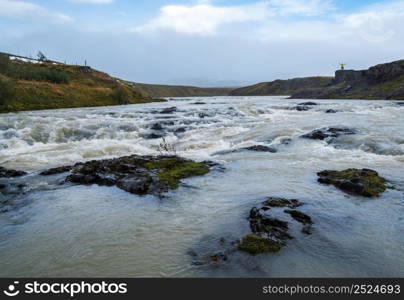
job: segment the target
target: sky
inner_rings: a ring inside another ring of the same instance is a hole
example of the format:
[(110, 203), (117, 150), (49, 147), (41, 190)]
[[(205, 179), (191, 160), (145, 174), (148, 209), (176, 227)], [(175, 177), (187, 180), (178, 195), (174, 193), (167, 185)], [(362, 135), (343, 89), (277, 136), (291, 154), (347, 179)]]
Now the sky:
[(48, 58), (74, 64), (84, 64), (85, 59), (90, 66), (127, 80), (149, 83), (209, 86), (237, 86), (270, 80), (319, 75), (333, 75), (340, 62), (347, 63), (346, 68), (364, 69), (375, 64), (404, 59), (404, 0), (188, 0), (135, 0), (0, 0), (0, 51), (35, 57), (38, 51), (42, 51)]

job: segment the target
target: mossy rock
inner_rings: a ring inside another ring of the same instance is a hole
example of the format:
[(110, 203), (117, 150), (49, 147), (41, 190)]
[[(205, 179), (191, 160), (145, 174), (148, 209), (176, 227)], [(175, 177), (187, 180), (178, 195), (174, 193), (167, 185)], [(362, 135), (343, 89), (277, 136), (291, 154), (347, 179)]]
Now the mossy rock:
[(179, 184), (181, 179), (190, 177), (203, 175), (209, 172), (209, 167), (205, 164), (201, 162), (186, 161), (177, 157), (170, 158), (159, 159), (145, 163), (144, 167), (150, 170), (159, 170), (157, 174), (160, 180), (166, 184), (172, 189), (176, 189)]
[(264, 238), (254, 234), (248, 234), (243, 237), (243, 238), (239, 246), (239, 250), (246, 252), (250, 254), (254, 255), (262, 253), (273, 253), (277, 252), (281, 249), (283, 245), (280, 243), (273, 240), (269, 238)]
[(284, 210), (285, 213), (290, 214), (292, 218), (299, 222), (303, 224), (313, 224), (311, 217), (297, 210), (290, 210), (286, 209), (288, 210)]
[(318, 182), (326, 184), (331, 184), (344, 191), (352, 194), (359, 195), (366, 197), (378, 197), (382, 193), (388, 188), (387, 182), (384, 178), (379, 176), (379, 175), (376, 171), (368, 169), (348, 169), (340, 171), (331, 170), (327, 170), (317, 173), (318, 177)]
[(264, 200), (263, 205), (271, 207), (284, 207), (295, 208), (300, 206), (304, 204), (295, 199), (289, 199), (274, 197), (270, 197), (265, 201)]
[(146, 156), (133, 155), (111, 159), (89, 161), (85, 163), (77, 163), (65, 180), (83, 184), (94, 184), (110, 186), (115, 185), (120, 188), (131, 193), (140, 195), (151, 194), (159, 196), (169, 189), (176, 189), (179, 185), (182, 179), (189, 177), (203, 175), (210, 171), (208, 163), (200, 162), (196, 162), (175, 156)]

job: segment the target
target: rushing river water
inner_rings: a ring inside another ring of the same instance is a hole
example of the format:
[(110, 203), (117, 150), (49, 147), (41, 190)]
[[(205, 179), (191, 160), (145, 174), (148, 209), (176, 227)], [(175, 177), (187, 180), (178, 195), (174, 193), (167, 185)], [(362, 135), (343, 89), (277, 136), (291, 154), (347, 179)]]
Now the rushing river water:
[[(0, 115), (0, 165), (7, 168), (28, 171), (29, 175), (13, 179), (2, 179), (0, 183), (25, 183), (14, 194), (0, 195), (0, 276), (56, 276), (189, 277), (224, 276), (228, 277), (369, 276), (404, 276), (404, 107), (390, 101), (319, 100), (308, 112), (291, 109), (301, 101), (275, 97), (213, 97), (173, 99), (168, 102), (113, 107), (85, 108), (25, 112)], [(162, 199), (151, 196), (140, 197), (114, 187), (89, 186), (60, 183), (66, 175), (38, 176), (41, 170), (88, 160), (123, 156), (130, 154), (157, 154), (161, 139), (147, 139), (155, 122), (160, 122), (166, 135), (166, 141), (174, 146), (178, 155), (197, 160), (210, 160), (218, 162), (225, 168), (221, 171), (215, 170), (206, 175), (183, 180), (185, 184)], [(224, 264), (194, 265), (192, 253), (204, 255), (220, 250), (222, 238), (234, 241), (250, 231), (247, 218), (250, 209), (269, 196), (296, 198), (306, 203), (300, 209), (314, 219), (314, 233), (308, 236), (293, 231), (294, 238), (278, 253), (253, 256), (240, 252), (234, 252)], [(374, 169), (395, 184), (397, 190), (388, 190), (380, 197), (371, 199), (346, 194), (333, 187), (317, 183), (316, 172), (327, 169), (344, 169), (349, 167)], [(358, 133), (337, 138), (331, 145), (325, 141), (298, 138), (316, 128), (342, 125), (354, 129)], [(273, 146), (278, 152), (229, 151), (253, 145)], [(161, 115), (161, 109), (174, 106), (178, 108), (176, 112)], [(206, 105), (195, 105), (195, 101), (205, 101)], [(331, 108), (337, 113), (325, 113)]]

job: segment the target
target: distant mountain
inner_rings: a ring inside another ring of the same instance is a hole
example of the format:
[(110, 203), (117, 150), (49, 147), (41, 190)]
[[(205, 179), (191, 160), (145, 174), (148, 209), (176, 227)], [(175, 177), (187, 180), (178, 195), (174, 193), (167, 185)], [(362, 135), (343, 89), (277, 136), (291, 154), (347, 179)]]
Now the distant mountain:
[(333, 99), (385, 99), (404, 100), (404, 60), (394, 61), (394, 62), (376, 65), (366, 70), (339, 70), (335, 72), (335, 76), (330, 85), (323, 87), (310, 87), (297, 91), (291, 95), (291, 98)]
[(252, 96), (275, 95), (290, 95), (292, 94), (308, 88), (319, 88), (325, 87), (331, 83), (333, 79), (332, 77), (306, 77), (304, 78), (297, 78), (285, 80), (277, 80), (269, 82), (264, 82), (253, 85), (235, 89), (230, 92), (230, 95), (235, 96)]

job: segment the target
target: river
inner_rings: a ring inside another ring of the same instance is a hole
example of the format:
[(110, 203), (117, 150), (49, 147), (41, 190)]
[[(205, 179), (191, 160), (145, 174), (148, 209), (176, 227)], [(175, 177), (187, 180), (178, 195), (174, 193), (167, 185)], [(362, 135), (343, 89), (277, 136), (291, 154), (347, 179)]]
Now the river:
[[(303, 100), (290, 100), (283, 97), (203, 97), (199, 98), (174, 98), (165, 103), (153, 103), (124, 106), (33, 111), (0, 115), (0, 165), (7, 168), (28, 171), (29, 175), (12, 179), (1, 179), (0, 184), (23, 183), (22, 189), (10, 194), (0, 194), (0, 277), (87, 277), (383, 277), (404, 277), (404, 107), (393, 101), (335, 100), (316, 100), (317, 105), (306, 111), (292, 109)], [(39, 176), (41, 170), (88, 160), (117, 157), (131, 154), (158, 155), (161, 138), (149, 139), (148, 135), (156, 121), (162, 126), (167, 143), (173, 146), (177, 155), (200, 161), (209, 160), (220, 163), (224, 170), (214, 170), (207, 175), (186, 179), (180, 188), (170, 192), (162, 199), (151, 196), (137, 196), (114, 187), (61, 184), (66, 174)], [(222, 264), (195, 264), (193, 254), (208, 255), (220, 249), (223, 238), (228, 241), (238, 239), (250, 231), (247, 218), (250, 209), (270, 196), (294, 198), (306, 203), (300, 209), (314, 220), (313, 233), (308, 236), (296, 232), (293, 239), (278, 253), (252, 256), (236, 251)], [(318, 184), (316, 172), (328, 169), (352, 168), (371, 168), (395, 184), (396, 190), (387, 190), (378, 198), (366, 198), (346, 194), (332, 186)], [(326, 126), (345, 126), (355, 129), (356, 134), (339, 137), (332, 142), (299, 138), (303, 134)], [(253, 145), (266, 145), (278, 149), (276, 153), (249, 151), (231, 151)], [(177, 111), (161, 115), (162, 109), (176, 106)], [(336, 113), (326, 113), (330, 108)]]

